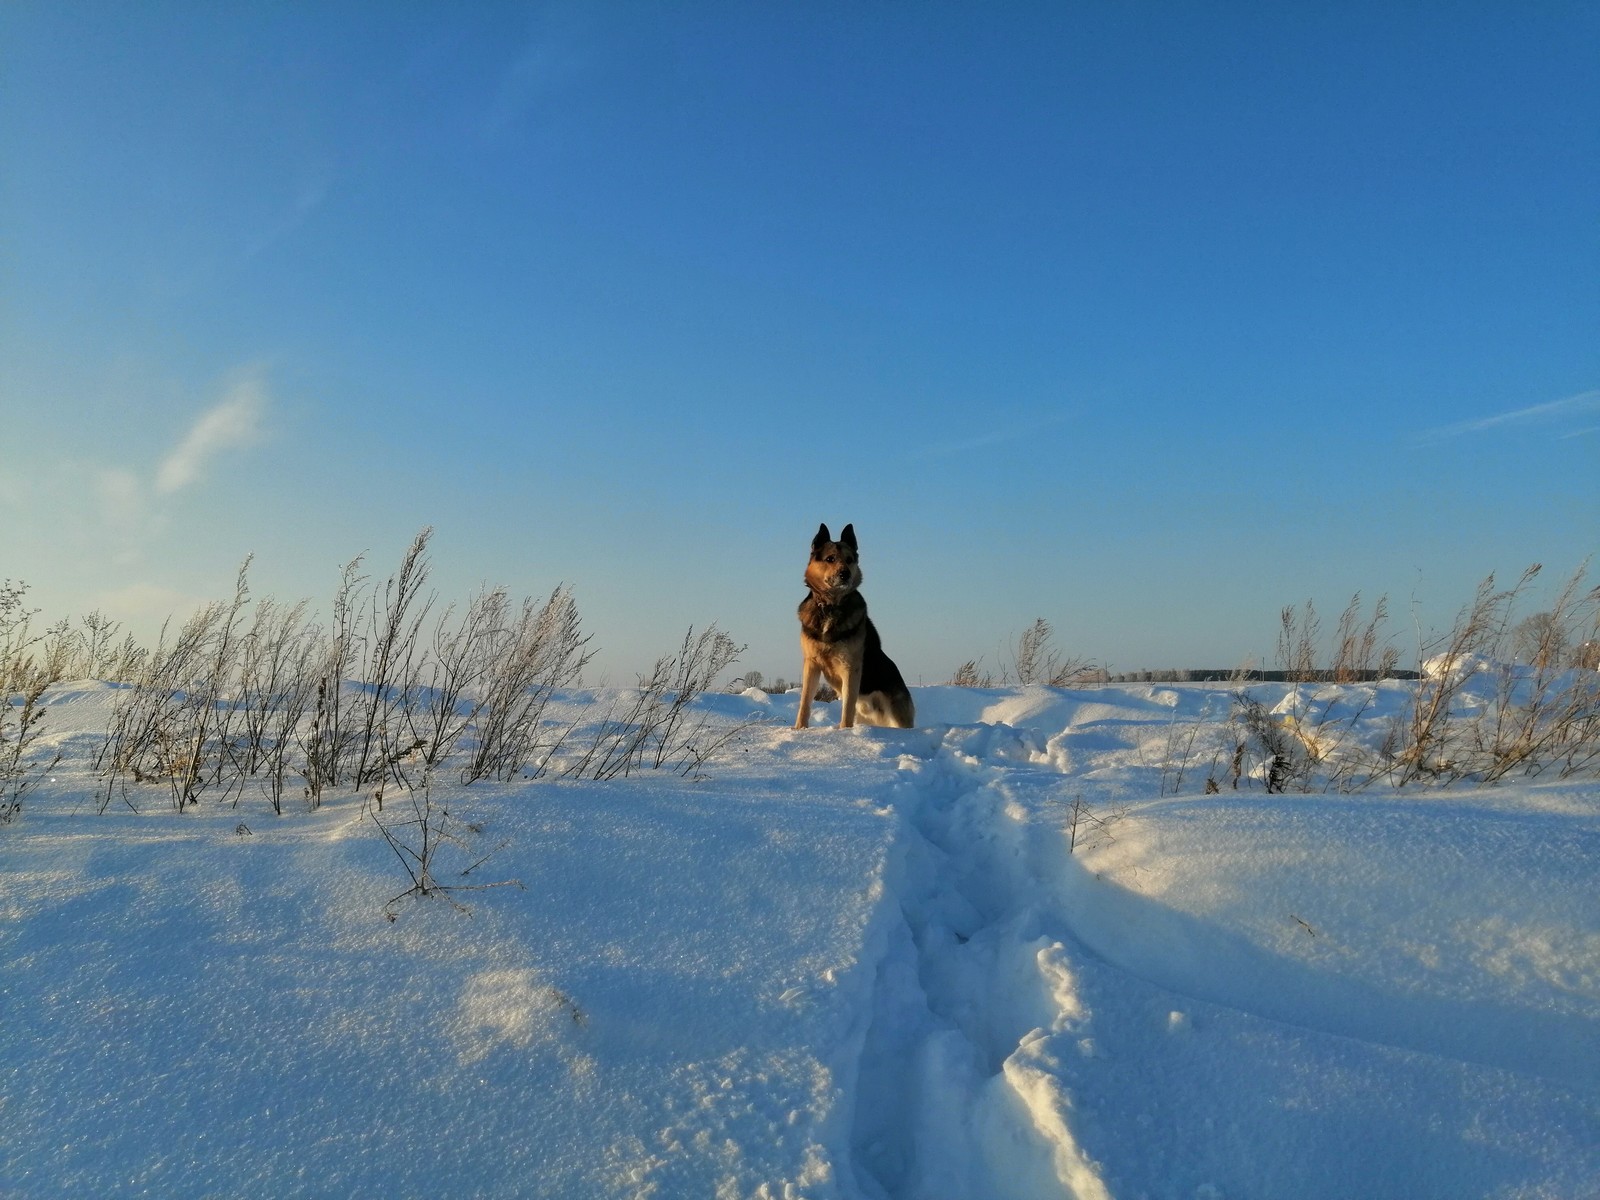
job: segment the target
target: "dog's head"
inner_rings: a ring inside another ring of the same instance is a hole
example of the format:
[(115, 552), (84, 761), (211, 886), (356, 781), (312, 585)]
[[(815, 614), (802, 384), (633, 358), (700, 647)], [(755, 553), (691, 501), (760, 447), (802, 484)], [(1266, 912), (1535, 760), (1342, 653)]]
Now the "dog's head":
[(852, 525), (846, 524), (837, 541), (832, 539), (826, 524), (822, 524), (812, 542), (810, 559), (805, 574), (807, 586), (815, 592), (833, 595), (841, 595), (857, 588), (863, 579), (859, 565), (857, 544)]

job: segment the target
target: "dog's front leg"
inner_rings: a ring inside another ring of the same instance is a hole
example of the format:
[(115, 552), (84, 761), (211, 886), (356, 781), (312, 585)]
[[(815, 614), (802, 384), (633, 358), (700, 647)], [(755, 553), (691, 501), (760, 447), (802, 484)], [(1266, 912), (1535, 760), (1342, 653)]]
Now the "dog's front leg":
[(807, 656), (803, 662), (799, 710), (794, 728), (800, 729), (808, 727), (812, 702), (819, 682), (819, 671), (817, 665)]
[(842, 668), (842, 686), (840, 690), (841, 710), (839, 728), (850, 728), (855, 725), (857, 704), (860, 682), (860, 669), (858, 664), (846, 662)]

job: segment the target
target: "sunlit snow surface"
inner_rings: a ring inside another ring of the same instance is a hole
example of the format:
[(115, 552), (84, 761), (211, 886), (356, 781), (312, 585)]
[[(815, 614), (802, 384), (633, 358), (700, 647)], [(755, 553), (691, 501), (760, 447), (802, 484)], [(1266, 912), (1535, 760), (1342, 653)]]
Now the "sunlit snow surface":
[[(276, 818), (260, 793), (179, 816), (159, 785), (98, 813), (89, 758), (115, 692), (87, 682), (54, 689), (46, 729), (68, 756), (0, 835), (0, 1196), (192, 1196), (909, 1197), (984, 1200), (1030, 1197), (1586, 1197), (1600, 1194), (1600, 789), (1588, 782), (1269, 795), (1252, 779), (1203, 794), (1228, 691), (1202, 685), (1129, 685), (1086, 691), (917, 689), (918, 730), (792, 730), (794, 697), (708, 697), (719, 719), (765, 718), (693, 781), (654, 771), (611, 782), (434, 785), (473, 849), (453, 870), (506, 843), (462, 881), (524, 885), (455, 894), (470, 916), (437, 899), (384, 904), (410, 883), (353, 795)], [(1373, 723), (1393, 715), (1405, 685), (1364, 689)], [(1270, 708), (1287, 689), (1255, 689)]]

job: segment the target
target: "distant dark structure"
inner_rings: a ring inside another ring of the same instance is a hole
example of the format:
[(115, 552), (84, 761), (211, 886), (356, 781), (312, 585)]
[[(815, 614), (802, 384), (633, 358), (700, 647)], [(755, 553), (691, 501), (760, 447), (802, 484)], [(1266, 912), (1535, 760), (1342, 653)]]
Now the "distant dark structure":
[(1229, 669), (1173, 669), (1137, 671), (1106, 675), (1105, 683), (1182, 682), (1370, 682), (1386, 679), (1414, 680), (1422, 678), (1420, 671), (1393, 669), (1387, 671), (1363, 670), (1297, 672), (1233, 668)]

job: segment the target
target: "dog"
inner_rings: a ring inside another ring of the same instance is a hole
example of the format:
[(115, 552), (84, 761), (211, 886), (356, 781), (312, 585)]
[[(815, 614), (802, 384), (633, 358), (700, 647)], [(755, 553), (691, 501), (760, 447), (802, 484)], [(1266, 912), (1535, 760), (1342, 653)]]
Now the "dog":
[(798, 607), (802, 654), (801, 698), (795, 729), (809, 726), (810, 710), (820, 679), (825, 678), (841, 698), (840, 728), (853, 728), (858, 718), (865, 724), (902, 728), (914, 726), (914, 702), (895, 663), (884, 653), (878, 632), (868, 616), (866, 602), (858, 590), (862, 579), (854, 527), (848, 523), (834, 542), (826, 524), (822, 524), (813, 540), (804, 579), (809, 592)]

